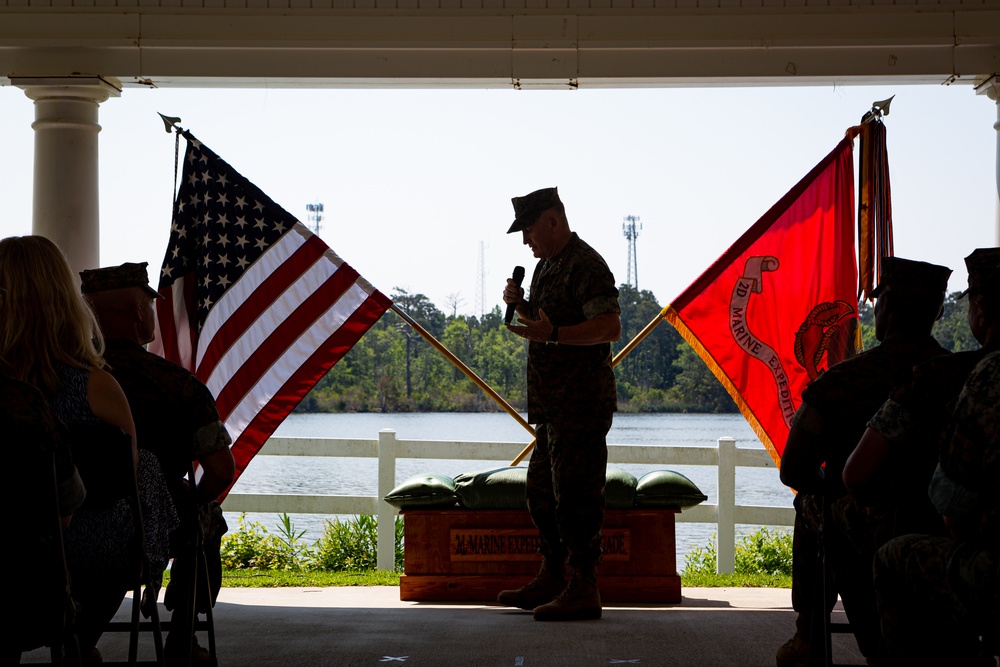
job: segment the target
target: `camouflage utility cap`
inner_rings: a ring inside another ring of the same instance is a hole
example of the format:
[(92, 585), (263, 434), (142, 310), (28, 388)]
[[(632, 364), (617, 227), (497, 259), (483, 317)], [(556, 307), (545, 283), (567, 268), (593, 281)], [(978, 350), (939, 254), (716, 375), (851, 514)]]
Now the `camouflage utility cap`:
[(556, 186), (535, 191), (525, 196), (512, 198), (512, 202), (515, 213), (515, 219), (506, 233), (511, 233), (521, 231), (531, 226), (541, 214), (551, 208), (561, 204)]
[(947, 267), (898, 257), (883, 257), (881, 265), (880, 281), (878, 285), (871, 293), (871, 297), (876, 298), (880, 296), (886, 288), (911, 292), (944, 293), (952, 270)]
[(97, 292), (135, 287), (142, 287), (150, 297), (159, 298), (159, 294), (149, 286), (147, 271), (148, 262), (134, 263), (127, 262), (119, 266), (80, 271), (82, 281), (81, 290), (82, 294), (89, 294)]
[(990, 297), (1000, 296), (1000, 248), (978, 248), (965, 258), (969, 283), (968, 288), (959, 297), (963, 297), (971, 292)]

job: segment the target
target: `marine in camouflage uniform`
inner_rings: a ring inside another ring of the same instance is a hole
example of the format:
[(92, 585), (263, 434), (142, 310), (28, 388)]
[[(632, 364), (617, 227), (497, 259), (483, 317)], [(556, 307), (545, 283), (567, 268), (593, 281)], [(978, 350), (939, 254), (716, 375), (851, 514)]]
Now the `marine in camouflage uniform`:
[[(516, 308), (522, 324), (509, 329), (529, 340), (527, 375), (528, 421), (535, 425), (536, 443), (529, 462), (526, 493), (529, 511), (540, 534), (540, 549), (550, 585), (537, 595), (512, 599), (502, 592), (500, 602), (534, 609), (536, 620), (600, 617), (600, 604), (596, 586), (596, 569), (601, 560), (601, 531), (604, 517), (607, 456), (606, 438), (617, 404), (610, 343), (620, 335), (618, 292), (611, 272), (599, 254), (569, 229), (556, 189), (550, 188), (513, 200), (517, 218), (508, 232), (524, 231), (525, 241), (540, 259), (531, 278), (529, 301), (521, 298)], [(599, 342), (577, 337), (595, 321), (607, 322), (614, 333)], [(579, 604), (582, 581), (597, 597), (584, 604)], [(534, 227), (553, 223), (556, 237)], [(565, 586), (563, 568), (568, 563), (571, 583)]]
[[(160, 461), (168, 487), (182, 522), (180, 527), (171, 536), (173, 563), (164, 601), (167, 608), (175, 610), (171, 620), (181, 627), (185, 616), (181, 610), (189, 607), (184, 594), (190, 588), (194, 565), (188, 557), (196, 528), (194, 521), (200, 521), (205, 538), (205, 549), (212, 576), (212, 602), (216, 598), (221, 582), (220, 539), (227, 530), (220, 505), (212, 498), (197, 498), (188, 489), (185, 478), (193, 461), (205, 459), (217, 452), (228, 451), (231, 440), (219, 417), (212, 394), (194, 375), (182, 367), (149, 352), (133, 341), (107, 338), (105, 353), (110, 372), (120, 384), (129, 401), (137, 431), (137, 445), (154, 453)], [(199, 602), (199, 612), (206, 612), (205, 602)]]
[(962, 387), (972, 370), (988, 354), (1000, 348), (1000, 248), (985, 248), (976, 250), (965, 259), (969, 277), (969, 288), (960, 296), (969, 298), (969, 322), (973, 335), (983, 346), (978, 350), (961, 352), (931, 360), (915, 368), (910, 380), (895, 388), (885, 402), (871, 419), (864, 437), (852, 458), (864, 463), (861, 474), (855, 474), (855, 460), (851, 461), (844, 475), (862, 495), (867, 495), (866, 504), (880, 508), (882, 515), (892, 517), (894, 535), (934, 532), (927, 529), (940, 525), (937, 512), (927, 498), (927, 486), (938, 462), (943, 435)]
[(191, 502), (185, 495), (185, 479), (192, 461), (200, 460), (231, 445), (230, 436), (221, 421), (212, 394), (193, 374), (180, 366), (151, 353), (133, 341), (122, 339), (106, 339), (105, 356), (110, 372), (120, 384), (129, 401), (137, 430), (137, 445), (154, 453), (159, 460), (175, 503)]
[(881, 281), (876, 291), (876, 334), (882, 344), (835, 365), (810, 384), (803, 393), (781, 461), (781, 481), (799, 492), (794, 503), (796, 514), (793, 537), (793, 573), (792, 602), (797, 615), (795, 636), (779, 649), (776, 658), (779, 667), (817, 663), (823, 645), (818, 615), (822, 601), (822, 572), (818, 557), (821, 538), (825, 546), (826, 563), (833, 576), (833, 590), (841, 596), (861, 652), (873, 663), (878, 658), (880, 639), (871, 570), (874, 547), (857, 551), (848, 529), (866, 520), (847, 493), (840, 475), (845, 463), (863, 433), (868, 419), (879, 408), (893, 387), (907, 378), (915, 364), (948, 353), (929, 335), (945, 295), (950, 268), (892, 257), (883, 259)]
[[(221, 585), (220, 539), (227, 529), (217, 497), (233, 482), (234, 464), (230, 450), (231, 438), (222, 422), (210, 390), (188, 370), (147, 351), (142, 345), (152, 340), (152, 300), (160, 296), (148, 286), (146, 264), (127, 263), (122, 265), (81, 272), (82, 291), (91, 302), (106, 335), (104, 356), (110, 372), (118, 382), (128, 399), (136, 429), (137, 447), (153, 452), (159, 461), (182, 524), (171, 534), (171, 579), (164, 597), (165, 606), (172, 611), (171, 628), (184, 628), (189, 625), (195, 563), (193, 546), (198, 530), (202, 531), (210, 576), (210, 600), (198, 597), (198, 611), (204, 613), (215, 600)], [(207, 653), (182, 632), (171, 632), (165, 648), (168, 662), (182, 662), (185, 651), (193, 650), (192, 665), (207, 661)], [(197, 490), (192, 489), (186, 478), (194, 461), (200, 462), (202, 473)]]
[(891, 664), (996, 665), (991, 651), (985, 651), (979, 639), (983, 635), (995, 643), (1000, 637), (1000, 463), (1000, 352), (992, 352), (974, 369), (961, 393), (929, 491), (931, 499), (952, 528), (953, 537), (909, 535), (892, 540), (879, 550), (875, 563), (875, 577), (883, 632)]

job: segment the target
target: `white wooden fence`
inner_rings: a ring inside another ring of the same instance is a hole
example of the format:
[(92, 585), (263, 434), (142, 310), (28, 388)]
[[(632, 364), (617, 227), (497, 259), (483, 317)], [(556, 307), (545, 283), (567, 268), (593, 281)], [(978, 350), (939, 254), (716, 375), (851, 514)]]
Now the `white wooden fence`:
[[(239, 512), (341, 515), (369, 514), (378, 516), (378, 526), (390, 529), (378, 531), (377, 562), (379, 569), (392, 569), (394, 565), (394, 523), (397, 510), (382, 499), (396, 486), (396, 460), (401, 458), (455, 460), (512, 461), (524, 449), (525, 443), (470, 441), (398, 440), (393, 429), (379, 431), (378, 439), (298, 438), (276, 437), (269, 440), (258, 455), (378, 458), (378, 496), (243, 494), (229, 494), (222, 505), (225, 512)], [(718, 438), (717, 447), (679, 447), (636, 445), (609, 445), (608, 464), (647, 464), (659, 466), (690, 465), (716, 466), (718, 473), (718, 504), (703, 503), (678, 514), (677, 521), (717, 524), (718, 572), (733, 573), (737, 524), (791, 526), (795, 520), (792, 508), (736, 505), (736, 467), (775, 467), (770, 455), (762, 449), (737, 447), (735, 438)]]

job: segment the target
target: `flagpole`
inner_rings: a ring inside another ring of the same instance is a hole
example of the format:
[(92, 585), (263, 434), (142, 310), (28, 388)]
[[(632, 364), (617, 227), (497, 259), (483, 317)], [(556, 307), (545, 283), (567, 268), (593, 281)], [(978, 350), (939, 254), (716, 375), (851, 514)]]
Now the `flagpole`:
[(470, 369), (450, 351), (412, 318), (395, 304), (391, 305), (391, 310), (399, 316), (465, 374), (533, 436), (535, 432), (531, 425), (491, 387)]
[[(670, 305), (664, 307), (656, 317), (649, 323), (612, 359), (611, 363), (612, 367), (617, 365), (629, 354), (637, 347), (639, 343), (655, 329), (665, 318), (666, 313)], [(533, 439), (518, 455), (510, 464), (512, 466), (517, 466), (531, 451), (536, 443)]]
[(629, 354), (633, 351), (635, 347), (665, 319), (667, 311), (671, 306), (667, 305), (660, 312), (652, 321), (648, 324), (613, 358), (611, 363), (612, 367), (617, 365)]

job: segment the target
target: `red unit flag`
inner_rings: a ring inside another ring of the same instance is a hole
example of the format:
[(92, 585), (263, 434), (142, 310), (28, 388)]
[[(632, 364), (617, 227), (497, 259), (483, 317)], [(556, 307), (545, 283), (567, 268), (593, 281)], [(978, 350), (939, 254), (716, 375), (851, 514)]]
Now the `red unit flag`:
[(846, 138), (663, 311), (664, 315), (690, 344), (724, 386), (776, 462), (780, 462), (791, 421), (805, 387), (831, 365), (856, 353), (858, 328), (856, 292), (858, 277), (854, 246), (853, 140)]
[(232, 437), (237, 479), (279, 424), (322, 377), (390, 307), (392, 302), (368, 283), (307, 228), (188, 132), (181, 132), (187, 141), (181, 184), (175, 200), (170, 237), (157, 289), (164, 298), (157, 301), (158, 336), (149, 349), (191, 370), (213, 392), (220, 415)]

